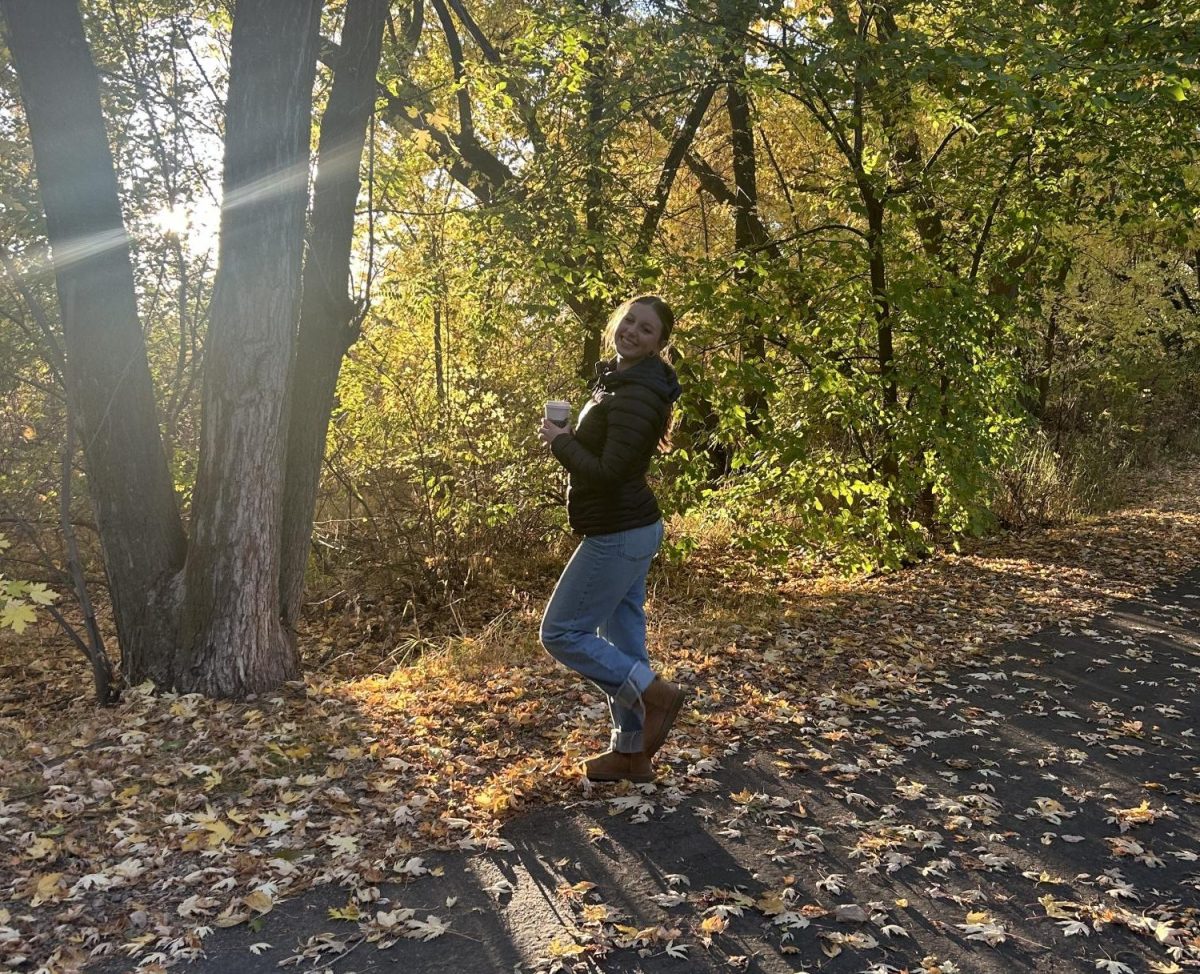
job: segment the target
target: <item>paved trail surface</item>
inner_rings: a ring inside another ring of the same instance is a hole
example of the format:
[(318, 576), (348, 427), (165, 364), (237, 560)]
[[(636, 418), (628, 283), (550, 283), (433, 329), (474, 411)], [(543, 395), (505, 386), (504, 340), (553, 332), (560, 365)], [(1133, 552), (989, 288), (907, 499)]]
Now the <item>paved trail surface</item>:
[(437, 915), (450, 929), (429, 942), (401, 939), (387, 950), (355, 941), (355, 924), (330, 918), (328, 910), (346, 905), (346, 891), (324, 888), (276, 907), (257, 929), (220, 929), (205, 941), (207, 956), (189, 969), (207, 974), (274, 972), (322, 935), (342, 945), (284, 970), (482, 974), (552, 969), (628, 972), (693, 971), (961, 972), (1176, 971), (1200, 967), (1200, 759), (1195, 735), (1200, 667), (1200, 570), (1143, 600), (1117, 604), (1085, 626), (1049, 630), (1007, 644), (964, 666), (925, 674), (900, 688), (882, 681), (820, 699), (812, 717), (755, 752), (744, 747), (723, 756), (705, 791), (664, 812), (654, 788), (595, 790), (591, 801), (542, 809), (513, 820), (502, 833), (513, 849), (485, 854), (431, 853), (424, 864), (443, 873), (406, 885), (383, 885), (377, 910)]

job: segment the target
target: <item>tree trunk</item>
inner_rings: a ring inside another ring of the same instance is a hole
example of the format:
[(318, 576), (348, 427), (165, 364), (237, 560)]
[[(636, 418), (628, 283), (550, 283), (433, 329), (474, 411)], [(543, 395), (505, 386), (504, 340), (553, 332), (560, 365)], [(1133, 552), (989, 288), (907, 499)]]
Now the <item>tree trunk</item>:
[[(609, 0), (600, 0), (599, 11), (603, 33), (601, 39), (589, 41), (586, 46), (588, 79), (585, 88), (587, 107), (585, 191), (584, 209), (587, 255), (584, 265), (601, 275), (606, 269), (601, 243), (604, 226), (605, 185), (604, 152), (607, 142), (605, 83), (606, 60), (609, 42), (609, 21), (613, 14)], [(587, 381), (593, 377), (596, 364), (603, 355), (602, 340), (604, 313), (596, 300), (585, 297), (584, 336), (579, 374)]]
[(350, 261), (356, 205), (360, 188), (360, 168), (369, 120), (374, 108), (382, 38), (388, 14), (388, 0), (349, 0), (332, 88), (321, 125), (308, 256), (304, 270), (302, 303), (292, 381), (290, 408), (283, 523), (283, 552), (280, 577), (282, 618), (286, 633), (293, 634), (299, 621), (320, 474), (339, 370), (345, 353), (357, 336), (361, 313), (349, 296)]
[(585, 310), (583, 351), (580, 369), (580, 376), (589, 382), (594, 378), (596, 365), (604, 355), (605, 350), (602, 346), (603, 335), (606, 319), (604, 310), (596, 300), (589, 298), (581, 303)]
[(433, 304), (433, 350), (435, 366), (435, 382), (436, 396), (439, 407), (439, 412), (444, 415), (444, 410), (446, 405), (445, 374), (442, 335), (442, 304), (440, 299), (435, 298)]
[(21, 85), (51, 249), (65, 343), (67, 392), (81, 428), (90, 496), (97, 522), (122, 654), (122, 669), (128, 683), (151, 679), (161, 686), (168, 682), (176, 618), (172, 579), (184, 563), (186, 543), (158, 426), (153, 386), (138, 318), (128, 240), (123, 224), (116, 176), (102, 116), (98, 82), (75, 0), (7, 0), (0, 6), (7, 26), (9, 46)]
[[(739, 48), (736, 65), (731, 65), (736, 78), (728, 86), (728, 112), (731, 129), (732, 163), (734, 180), (735, 248), (747, 264), (735, 271), (735, 278), (748, 300), (754, 300), (758, 276), (753, 264), (761, 255), (766, 239), (759, 231), (765, 228), (757, 217), (758, 194), (754, 133), (748, 97), (740, 82), (745, 73), (744, 56)], [(769, 405), (765, 390), (755, 383), (743, 393), (747, 433), (754, 437), (767, 421)], [(767, 352), (761, 322), (755, 313), (745, 315), (742, 326), (746, 336), (741, 344), (742, 358), (762, 365)]]
[(299, 316), (312, 104), (321, 0), (238, 0), (234, 16), (227, 109), (219, 265), (215, 283), (207, 345), (200, 460), (193, 509), (193, 538), (187, 561), (177, 678), (180, 688), (214, 696), (239, 697), (272, 689), (299, 675), (298, 659), (281, 625), (282, 512), (287, 430), (288, 375)]
[[(868, 214), (868, 227), (870, 276), (876, 328), (876, 352), (882, 399), (882, 427), (883, 449), (878, 462), (878, 468), (890, 488), (895, 486), (899, 476), (899, 462), (894, 440), (894, 432), (899, 404), (891, 307), (887, 292), (886, 259), (884, 249), (884, 207), (864, 181), (860, 186)], [(893, 523), (898, 517), (894, 500), (891, 505)]]
[(1072, 258), (1069, 254), (1061, 258), (1061, 263), (1050, 287), (1053, 295), (1050, 311), (1047, 318), (1046, 329), (1043, 339), (1043, 359), (1037, 368), (1034, 383), (1036, 390), (1036, 398), (1026, 404), (1029, 411), (1041, 424), (1045, 422), (1051, 388), (1058, 340), (1058, 326), (1061, 307), (1060, 293), (1072, 268)]

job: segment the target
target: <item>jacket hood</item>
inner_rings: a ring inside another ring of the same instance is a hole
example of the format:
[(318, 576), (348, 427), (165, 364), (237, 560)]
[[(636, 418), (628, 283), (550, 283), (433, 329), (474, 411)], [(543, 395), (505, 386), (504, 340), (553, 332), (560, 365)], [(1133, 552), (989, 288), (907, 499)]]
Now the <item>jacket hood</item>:
[(649, 356), (625, 370), (617, 372), (615, 359), (599, 362), (596, 366), (597, 383), (608, 389), (612, 389), (621, 384), (634, 383), (648, 388), (656, 392), (669, 404), (679, 399), (682, 391), (675, 370), (658, 356)]

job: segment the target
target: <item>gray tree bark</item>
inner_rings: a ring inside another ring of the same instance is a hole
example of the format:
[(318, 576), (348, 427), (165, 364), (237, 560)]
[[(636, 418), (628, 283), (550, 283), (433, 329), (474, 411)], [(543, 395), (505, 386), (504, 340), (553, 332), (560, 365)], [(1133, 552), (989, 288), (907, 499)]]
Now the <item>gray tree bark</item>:
[(365, 129), (372, 105), (387, 0), (349, 0), (342, 55), (323, 127), (302, 313), (301, 295), (312, 105), (321, 0), (238, 0), (234, 12), (219, 264), (208, 332), (200, 464), (192, 511), (193, 542), (185, 539), (159, 431), (113, 163), (104, 128), (97, 80), (75, 0), (6, 0), (0, 5), (24, 93), (63, 312), (68, 390), (84, 436), (89, 488), (101, 530), (126, 678), (232, 698), (270, 690), (299, 675), (298, 659), (283, 624), (298, 617), (317, 481), (338, 369), (355, 332), (357, 315), (348, 293), (349, 259)]
[(200, 459), (194, 500), (193, 535), (187, 561), (176, 684), (182, 689), (217, 696), (239, 697), (269, 690), (300, 675), (298, 659), (280, 623), (284, 464), (287, 447), (288, 377), (300, 306), (301, 273), (308, 194), (309, 144), (321, 0), (238, 0), (233, 21), (219, 259), (207, 343)]
[(65, 379), (72, 410), (79, 423), (91, 502), (95, 511), (121, 649), (123, 675), (131, 684), (150, 678), (162, 686), (169, 680), (175, 621), (173, 580), (185, 561), (186, 542), (159, 429), (152, 381), (138, 318), (128, 239), (124, 228), (113, 161), (102, 118), (98, 81), (75, 0), (6, 0), (0, 7), (8, 33), (9, 48), (18, 74), (30, 132), (61, 312), (66, 357)]
[(321, 125), (308, 255), (303, 275), (303, 298), (292, 379), (283, 520), (284, 528), (280, 582), (282, 621), (290, 637), (299, 621), (321, 468), (337, 380), (345, 353), (357, 336), (361, 313), (349, 296), (349, 274), (356, 202), (360, 191), (360, 170), (369, 119), (374, 108), (382, 38), (389, 7), (387, 0), (348, 0), (339, 57), (334, 66), (334, 80)]

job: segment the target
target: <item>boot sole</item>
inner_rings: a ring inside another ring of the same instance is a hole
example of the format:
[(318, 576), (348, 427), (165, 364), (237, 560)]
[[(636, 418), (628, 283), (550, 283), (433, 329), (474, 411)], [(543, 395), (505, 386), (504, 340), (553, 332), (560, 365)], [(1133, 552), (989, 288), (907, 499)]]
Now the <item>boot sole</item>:
[(681, 689), (677, 697), (665, 711), (662, 727), (654, 742), (647, 742), (645, 749), (647, 756), (653, 757), (662, 746), (675, 723), (687, 697), (687, 692)]
[(634, 783), (651, 783), (656, 780), (656, 776), (652, 773), (647, 775), (622, 775), (604, 776), (600, 775), (594, 776), (585, 772), (587, 779), (595, 783), (611, 783), (624, 781), (628, 781)]

